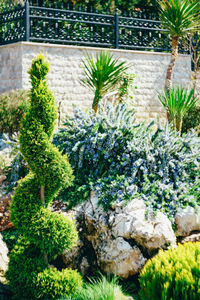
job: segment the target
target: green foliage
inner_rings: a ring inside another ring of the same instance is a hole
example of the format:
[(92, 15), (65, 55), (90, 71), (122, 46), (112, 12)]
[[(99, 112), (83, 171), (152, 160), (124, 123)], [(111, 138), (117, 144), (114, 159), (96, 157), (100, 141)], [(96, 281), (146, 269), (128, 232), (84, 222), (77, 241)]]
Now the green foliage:
[[(66, 0), (45, 0), (45, 3), (47, 7), (51, 2), (51, 5), (55, 5), (56, 2), (57, 7), (61, 8), (61, 4), (69, 3), (74, 5), (77, 10), (79, 6), (84, 6), (88, 7), (88, 9), (92, 7), (92, 8), (97, 10), (98, 11), (106, 11), (114, 14), (114, 10), (117, 8), (121, 11), (125, 12), (130, 11), (131, 11), (136, 7), (142, 9), (147, 9), (154, 12), (157, 8), (157, 0), (106, 0), (108, 1), (102, 0), (72, 0), (74, 1)], [(39, 0), (39, 3), (43, 1), (44, 0)]]
[(113, 106), (111, 103), (106, 106), (100, 105), (97, 115), (92, 110), (86, 114), (77, 108), (73, 117), (67, 119), (65, 126), (54, 138), (54, 142), (62, 152), (69, 154), (70, 163), (74, 169), (75, 178), (75, 185), (61, 192), (60, 197), (65, 203), (68, 208), (88, 199), (90, 190), (94, 190), (98, 194), (99, 203), (106, 209), (114, 208), (116, 204), (121, 202), (125, 205), (127, 201), (134, 199), (141, 199), (145, 202), (147, 209), (147, 216), (155, 213), (159, 210), (166, 214), (173, 223), (178, 208), (189, 206), (195, 207), (200, 204), (200, 199), (195, 196), (192, 190), (192, 186), (196, 185), (198, 191), (200, 191), (199, 181), (200, 149), (200, 140), (195, 133), (190, 132), (181, 136), (168, 125), (161, 127), (158, 123), (157, 130), (152, 130), (153, 123), (148, 125), (135, 123), (134, 112), (124, 103)]
[(56, 299), (61, 295), (65, 295), (72, 296), (76, 294), (77, 292), (77, 285), (80, 286), (82, 285), (82, 279), (79, 273), (73, 270), (67, 269), (63, 270), (59, 272), (54, 268), (49, 268), (51, 269), (46, 269), (42, 272), (38, 274), (37, 279), (37, 298), (40, 298), (48, 300), (51, 299)]
[(74, 297), (63, 297), (62, 300), (126, 300), (128, 297), (124, 295), (124, 294), (121, 287), (118, 283), (117, 277), (113, 277), (112, 279), (107, 278), (102, 275), (97, 279), (90, 279), (89, 282), (85, 283), (84, 287), (81, 288)]
[(200, 290), (199, 286), (200, 270), (199, 264), (200, 260), (200, 242), (195, 243), (187, 243), (183, 245), (180, 245), (176, 248), (171, 249), (165, 252), (161, 249), (158, 254), (152, 259), (148, 261), (143, 269), (140, 274), (140, 280), (141, 290), (140, 294), (141, 300), (173, 300), (196, 300), (200, 299)]
[[(133, 88), (133, 83), (136, 76), (135, 74), (124, 73), (121, 78), (119, 84), (118, 93), (119, 101), (124, 101), (128, 99), (129, 97), (133, 97), (131, 96), (130, 95), (130, 89)], [(136, 86), (135, 87), (136, 89)]]
[(127, 70), (129, 66), (124, 63), (126, 62), (119, 62), (119, 59), (113, 57), (110, 53), (105, 51), (101, 51), (100, 54), (96, 54), (96, 59), (91, 55), (87, 54), (82, 62), (84, 66), (84, 78), (81, 82), (84, 86), (89, 88), (90, 90), (94, 92), (94, 98), (92, 106), (95, 112), (97, 112), (98, 106), (101, 99), (109, 92), (114, 89), (117, 83), (122, 79), (123, 73)]
[(10, 251), (12, 250), (17, 242), (18, 237), (19, 235), (16, 229), (7, 229), (9, 230), (5, 230), (1, 232), (4, 242), (6, 243), (9, 250)]
[(28, 103), (28, 97), (27, 92), (22, 90), (17, 90), (19, 91), (11, 91), (11, 92), (0, 95), (0, 133), (9, 133), (10, 135), (14, 133), (19, 131), (20, 127), (20, 122), (25, 113), (28, 111), (29, 104)]
[(199, 22), (200, 18), (199, 14), (200, 6), (199, 0), (189, 1), (191, 0), (169, 0), (167, 1), (159, 1), (160, 9), (160, 17), (163, 27), (168, 30), (171, 36), (174, 37), (172, 36), (178, 37), (185, 36), (190, 32), (197, 30), (199, 26)]
[[(77, 279), (77, 289), (82, 281), (76, 271), (62, 272), (56, 270), (52, 271), (47, 271), (48, 267), (47, 259), (51, 260), (64, 251), (73, 247), (77, 240), (77, 232), (73, 221), (61, 215), (52, 213), (49, 208), (55, 196), (62, 187), (71, 185), (73, 179), (72, 170), (66, 156), (63, 156), (51, 143), (57, 112), (55, 105), (55, 101), (51, 92), (48, 88), (46, 76), (49, 70), (49, 65), (42, 55), (39, 55), (33, 62), (29, 72), (32, 83), (32, 87), (30, 95), (31, 104), (28, 112), (22, 121), (22, 125), (20, 133), (20, 141), (22, 154), (28, 162), (31, 171), (25, 178), (20, 181), (17, 188), (11, 204), (11, 219), (17, 230), (22, 236), (25, 242), (21, 243), (19, 241), (10, 257), (10, 262), (7, 277), (10, 286), (15, 298), (26, 299), (26, 295), (30, 294), (33, 300), (38, 296), (38, 292), (47, 298), (46, 292), (49, 292), (49, 299), (60, 296), (69, 291), (70, 283), (64, 288), (60, 286), (63, 282), (68, 283), (70, 275), (73, 283)], [(51, 279), (52, 290), (47, 282), (48, 278)], [(18, 288), (23, 285), (23, 289)], [(31, 250), (35, 248), (35, 252)]]
[(181, 132), (182, 128), (183, 120), (184, 116), (194, 107), (198, 100), (198, 99), (199, 98), (194, 96), (193, 90), (189, 90), (185, 88), (179, 87), (177, 88), (173, 88), (168, 90), (168, 91), (164, 90), (163, 95), (159, 93), (158, 97), (161, 103), (166, 110), (169, 116), (169, 121), (172, 122), (174, 129), (175, 129)]
[(184, 116), (183, 121), (182, 132), (186, 132), (192, 129), (195, 129), (200, 135), (200, 106), (196, 105)]

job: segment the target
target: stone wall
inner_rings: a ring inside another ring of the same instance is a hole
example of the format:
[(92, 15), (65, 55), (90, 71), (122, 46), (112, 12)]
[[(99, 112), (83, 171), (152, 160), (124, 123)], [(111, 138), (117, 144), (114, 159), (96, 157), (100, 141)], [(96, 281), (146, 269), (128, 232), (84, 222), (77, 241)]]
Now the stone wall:
[[(31, 64), (32, 59), (39, 53), (43, 53), (47, 56), (50, 63), (49, 84), (54, 93), (57, 103), (60, 105), (62, 116), (66, 113), (71, 113), (73, 104), (83, 108), (90, 107), (92, 102), (92, 93), (80, 85), (80, 80), (82, 76), (83, 67), (81, 62), (85, 52), (96, 54), (103, 49), (97, 48), (47, 44), (25, 42), (21, 42), (14, 44), (0, 47), (0, 93), (13, 89), (20, 88), (28, 89), (30, 86), (29, 76), (27, 72)], [(162, 90), (164, 83), (165, 76), (170, 57), (169, 53), (161, 53), (110, 49), (109, 51), (116, 57), (131, 63), (130, 73), (134, 73), (138, 76), (135, 81), (137, 88), (134, 92), (133, 102), (137, 112), (137, 118), (140, 120), (155, 118), (158, 114), (163, 118), (165, 114), (158, 101), (157, 96), (157, 92)], [(191, 64), (189, 55), (179, 55), (174, 74), (174, 83), (186, 86), (190, 83), (190, 75)]]

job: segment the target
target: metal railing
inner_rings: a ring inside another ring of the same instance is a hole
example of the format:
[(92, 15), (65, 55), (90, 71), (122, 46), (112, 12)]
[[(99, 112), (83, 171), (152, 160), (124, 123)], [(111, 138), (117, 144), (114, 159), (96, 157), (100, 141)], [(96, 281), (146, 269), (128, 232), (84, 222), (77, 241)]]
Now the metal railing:
[[(114, 48), (125, 49), (163, 51), (170, 51), (170, 40), (166, 31), (161, 28), (160, 22), (155, 14), (139, 12), (134, 12), (128, 16), (122, 16), (117, 11), (113, 14), (105, 14), (97, 12), (79, 11), (62, 7), (58, 8), (54, 7), (46, 7), (36, 1), (26, 1), (24, 6), (18, 6), (0, 13), (0, 45), (3, 45), (20, 41), (26, 41), (41, 42), (63, 44)], [(179, 52), (186, 53), (190, 49), (181, 42), (179, 48)]]

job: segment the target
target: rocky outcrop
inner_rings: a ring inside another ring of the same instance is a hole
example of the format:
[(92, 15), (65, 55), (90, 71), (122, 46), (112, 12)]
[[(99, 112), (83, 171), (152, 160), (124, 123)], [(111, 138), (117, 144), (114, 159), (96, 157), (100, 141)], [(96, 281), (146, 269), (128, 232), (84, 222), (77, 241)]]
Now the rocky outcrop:
[[(79, 231), (80, 239), (78, 246), (73, 249), (71, 253), (74, 261), (77, 257), (81, 267), (81, 261), (80, 254), (88, 243), (88, 256), (86, 250), (82, 259), (88, 261), (88, 257), (92, 253), (96, 265), (101, 271), (114, 274), (124, 278), (137, 274), (143, 267), (147, 259), (156, 253), (161, 248), (166, 249), (170, 246), (176, 245), (176, 237), (169, 219), (163, 214), (159, 212), (156, 216), (150, 216), (147, 221), (145, 217), (145, 205), (143, 201), (135, 199), (131, 201), (126, 205), (122, 202), (112, 209), (106, 212), (98, 204), (98, 199), (94, 193), (91, 193), (90, 199), (85, 203), (74, 208), (74, 217), (76, 218), (77, 226)], [(68, 267), (71, 264), (69, 254), (63, 256), (63, 260)], [(90, 260), (90, 265), (94, 263)], [(86, 269), (83, 274), (87, 273)]]

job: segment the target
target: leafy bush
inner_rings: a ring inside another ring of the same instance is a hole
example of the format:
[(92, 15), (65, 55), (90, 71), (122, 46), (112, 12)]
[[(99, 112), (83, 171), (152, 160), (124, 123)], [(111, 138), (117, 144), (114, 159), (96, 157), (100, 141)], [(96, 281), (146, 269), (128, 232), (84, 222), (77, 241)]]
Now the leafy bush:
[(126, 104), (120, 104), (115, 107), (110, 104), (104, 108), (101, 106), (98, 114), (96, 116), (91, 110), (87, 115), (76, 108), (74, 118), (68, 118), (63, 129), (54, 137), (54, 142), (64, 153), (68, 153), (70, 161), (74, 170), (76, 184), (67, 191), (61, 193), (60, 197), (65, 197), (64, 201), (70, 206), (87, 199), (90, 189), (96, 190), (98, 194), (100, 203), (104, 206), (105, 209), (115, 206), (117, 202), (126, 201), (136, 198), (143, 199), (147, 207), (147, 213), (159, 210), (165, 212), (172, 220), (178, 207), (182, 207), (187, 205), (196, 206), (198, 200), (191, 194), (187, 195), (194, 183), (198, 183), (199, 178), (198, 175), (200, 159), (200, 139), (193, 133), (184, 134), (181, 138), (178, 133), (174, 131), (168, 126), (164, 128), (159, 127), (156, 131), (151, 130), (152, 124), (148, 125), (142, 124), (136, 125), (135, 123), (133, 110), (127, 108)]
[(0, 95), (0, 133), (7, 133), (12, 134), (19, 131), (20, 127), (20, 122), (25, 113), (28, 111), (29, 104), (28, 103), (28, 97), (27, 92), (22, 90), (17, 90), (19, 91), (11, 91), (11, 92)]
[(30, 71), (32, 86), (30, 95), (31, 103), (30, 108), (22, 122), (20, 133), (20, 140), (21, 150), (31, 169), (28, 175), (20, 181), (17, 188), (11, 204), (11, 219), (21, 237), (11, 253), (9, 267), (6, 277), (15, 299), (35, 299), (42, 295), (42, 299), (53, 299), (68, 294), (69, 296), (73, 294), (76, 288), (80, 286), (82, 281), (81, 276), (75, 271), (59, 271), (55, 269), (49, 270), (49, 262), (64, 250), (72, 248), (76, 244), (77, 238), (77, 232), (73, 221), (60, 214), (52, 213), (48, 207), (51, 205), (53, 199), (62, 186), (69, 186), (73, 179), (72, 170), (66, 156), (64, 156), (52, 145), (51, 141), (57, 114), (55, 104), (55, 100), (51, 92), (48, 88), (46, 76), (49, 70), (49, 64), (41, 54), (33, 62)]
[(190, 110), (188, 114), (187, 113), (183, 119), (183, 123), (182, 132), (187, 132), (192, 129), (196, 129), (194, 130), (197, 131), (198, 135), (200, 135), (200, 106), (195, 106), (194, 108)]
[(199, 264), (200, 260), (200, 243), (199, 242), (195, 243), (187, 243), (183, 245), (179, 245), (177, 248), (166, 251), (160, 250), (158, 255), (157, 255), (152, 259), (148, 261), (143, 269), (140, 274), (140, 279), (139, 279), (141, 287), (140, 296), (142, 300), (153, 300), (171, 300), (169, 299), (178, 300), (182, 299), (185, 300), (195, 300), (200, 299), (200, 288), (199, 284), (200, 272)]

